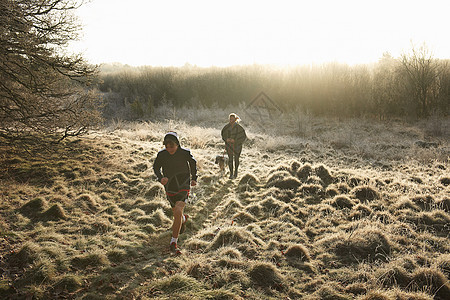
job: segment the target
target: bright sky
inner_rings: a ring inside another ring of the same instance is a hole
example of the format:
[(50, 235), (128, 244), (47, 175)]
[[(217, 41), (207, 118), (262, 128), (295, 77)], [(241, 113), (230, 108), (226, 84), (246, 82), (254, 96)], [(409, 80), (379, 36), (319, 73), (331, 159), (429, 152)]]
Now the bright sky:
[(425, 42), (436, 58), (450, 58), (449, 17), (450, 1), (446, 0), (291, 0), (93, 0), (76, 11), (84, 28), (82, 40), (73, 45), (74, 51), (83, 53), (90, 62), (95, 64), (117, 62), (134, 66), (148, 65), (157, 66), (181, 66), (187, 63), (203, 67), (257, 64), (272, 64), (291, 65), (330, 62), (334, 61), (351, 64), (376, 62), (385, 51), (396, 57), (410, 49), (413, 43), (419, 46)]

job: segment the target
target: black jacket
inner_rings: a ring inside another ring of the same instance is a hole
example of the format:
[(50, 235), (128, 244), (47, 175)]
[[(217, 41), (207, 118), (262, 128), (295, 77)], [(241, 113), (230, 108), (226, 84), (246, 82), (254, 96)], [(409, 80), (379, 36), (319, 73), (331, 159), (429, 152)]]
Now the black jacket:
[(196, 162), (189, 149), (178, 147), (177, 151), (172, 155), (165, 149), (159, 151), (153, 165), (153, 170), (159, 181), (164, 177), (168, 177), (169, 181), (165, 186), (167, 192), (177, 192), (181, 190), (189, 190), (190, 188), (191, 175), (193, 180), (197, 180), (197, 173)]

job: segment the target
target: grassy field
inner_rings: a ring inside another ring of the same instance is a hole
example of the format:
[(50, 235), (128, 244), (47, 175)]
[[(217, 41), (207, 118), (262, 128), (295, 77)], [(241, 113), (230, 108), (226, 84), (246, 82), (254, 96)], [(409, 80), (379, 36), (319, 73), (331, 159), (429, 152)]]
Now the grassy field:
[[(225, 111), (185, 110), (181, 121), (179, 112), (171, 112), (174, 118), (152, 122), (129, 123), (116, 121), (83, 137), (69, 140), (59, 145), (33, 149), (25, 153), (20, 149), (1, 149), (0, 156), (0, 297), (7, 299), (44, 299), (53, 298), (86, 299), (386, 299), (450, 299), (450, 164), (450, 120), (435, 119), (418, 123), (376, 122), (369, 120), (328, 120), (302, 115), (257, 124), (243, 123), (249, 137), (242, 154), (238, 179), (230, 180), (214, 163), (215, 156), (224, 153), (219, 131), (228, 119)], [(156, 154), (162, 147), (162, 137), (167, 130), (176, 130), (182, 138), (182, 145), (191, 149), (198, 162), (200, 179), (185, 210), (191, 217), (186, 231), (180, 238), (181, 256), (175, 257), (167, 253), (172, 215), (161, 185), (157, 183), (151, 167)]]

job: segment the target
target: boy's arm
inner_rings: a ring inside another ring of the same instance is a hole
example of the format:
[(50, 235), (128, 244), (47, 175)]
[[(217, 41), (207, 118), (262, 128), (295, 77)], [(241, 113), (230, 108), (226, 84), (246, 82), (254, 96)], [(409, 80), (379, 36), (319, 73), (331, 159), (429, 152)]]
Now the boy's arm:
[(162, 168), (161, 162), (161, 158), (159, 152), (154, 162), (153, 167), (154, 172), (157, 177), (158, 181), (161, 182), (161, 180), (163, 177), (163, 175), (161, 173), (161, 166)]
[(188, 151), (188, 160), (190, 171), (192, 178), (192, 180), (197, 181), (198, 176), (197, 175), (197, 166), (196, 168), (197, 163), (195, 159), (190, 151)]

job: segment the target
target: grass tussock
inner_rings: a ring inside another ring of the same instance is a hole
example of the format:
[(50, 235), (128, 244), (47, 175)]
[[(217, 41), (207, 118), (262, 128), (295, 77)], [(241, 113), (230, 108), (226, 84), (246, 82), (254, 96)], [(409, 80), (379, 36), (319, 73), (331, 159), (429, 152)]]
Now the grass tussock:
[(251, 279), (253, 284), (261, 288), (267, 288), (282, 289), (284, 286), (284, 279), (278, 269), (273, 264), (266, 262), (254, 262), (250, 267), (248, 273), (249, 278)]
[(317, 244), (334, 253), (339, 260), (343, 263), (358, 263), (362, 261), (387, 261), (390, 255), (393, 246), (391, 241), (383, 231), (377, 228), (366, 227), (358, 229), (348, 234), (335, 234), (318, 241)]
[(369, 186), (358, 186), (354, 188), (352, 192), (355, 198), (361, 201), (361, 202), (372, 201), (380, 198), (380, 195), (376, 188)]
[(240, 245), (255, 247), (262, 243), (258, 239), (254, 237), (254, 235), (243, 227), (239, 227), (227, 227), (220, 230), (210, 245), (210, 249), (215, 250), (221, 247), (227, 246)]

